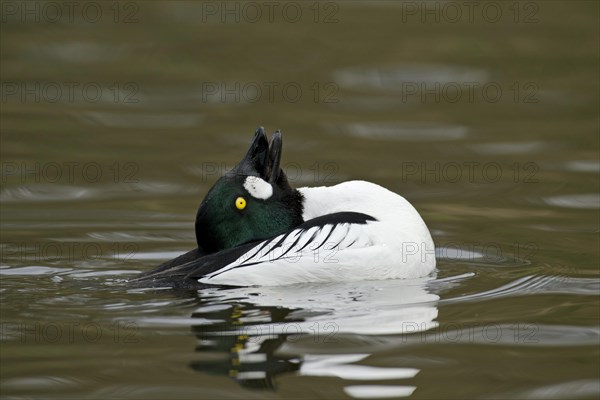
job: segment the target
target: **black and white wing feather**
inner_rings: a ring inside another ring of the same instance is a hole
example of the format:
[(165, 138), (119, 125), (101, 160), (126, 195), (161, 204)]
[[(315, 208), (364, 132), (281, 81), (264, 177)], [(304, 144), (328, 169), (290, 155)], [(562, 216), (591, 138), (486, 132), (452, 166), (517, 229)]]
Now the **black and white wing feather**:
[(364, 247), (370, 245), (370, 238), (364, 234), (362, 227), (374, 218), (366, 214), (354, 212), (339, 212), (318, 217), (310, 220), (285, 233), (269, 239), (245, 244), (216, 253), (207, 255), (198, 250), (191, 251), (133, 280), (133, 284), (157, 287), (194, 288), (199, 286), (199, 281), (203, 284), (218, 284), (236, 286), (252, 285), (252, 282), (242, 282), (238, 279), (228, 280), (233, 272), (237, 275), (241, 272), (252, 274), (253, 270), (262, 266), (277, 267), (300, 266), (308, 262), (314, 264), (315, 255), (320, 251), (336, 252), (344, 249)]
[(296, 267), (308, 264), (319, 264), (319, 256), (326, 262), (324, 252), (331, 254), (342, 250), (369, 246), (371, 240), (362, 228), (366, 223), (376, 219), (366, 214), (353, 212), (341, 212), (317, 217), (302, 224), (289, 232), (255, 244), (234, 261), (230, 262), (218, 269), (210, 268), (202, 268), (191, 273), (189, 277), (199, 279), (201, 283), (221, 282), (221, 278), (225, 275), (231, 276), (234, 271), (238, 276), (240, 272), (251, 274), (262, 266), (266, 265), (277, 268)]

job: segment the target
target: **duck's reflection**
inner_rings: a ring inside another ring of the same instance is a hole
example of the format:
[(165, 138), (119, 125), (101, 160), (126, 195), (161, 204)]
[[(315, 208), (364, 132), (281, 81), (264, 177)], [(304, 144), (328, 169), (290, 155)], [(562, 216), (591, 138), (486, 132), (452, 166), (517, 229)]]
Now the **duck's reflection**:
[[(384, 368), (365, 365), (370, 355), (401, 345), (405, 334), (412, 334), (436, 327), (438, 296), (427, 291), (427, 279), (400, 281), (387, 281), (278, 287), (220, 289), (214, 288), (199, 290), (202, 306), (191, 316), (203, 322), (192, 328), (199, 340), (196, 351), (202, 353), (201, 359), (190, 364), (196, 370), (213, 374), (228, 375), (245, 387), (274, 389), (274, 377), (285, 372), (295, 372), (307, 376), (328, 376), (351, 380), (389, 380), (394, 385), (386, 385), (385, 390), (396, 396), (410, 395), (415, 387), (395, 384), (397, 380), (413, 378), (420, 370), (413, 368)], [(346, 393), (353, 397), (376, 396), (383, 386), (353, 385), (345, 388)]]
[(224, 321), (210, 325), (203, 325), (191, 326), (199, 341), (195, 351), (205, 353), (219, 353), (226, 356), (214, 359), (208, 357), (202, 361), (191, 362), (191, 367), (198, 371), (221, 375), (227, 375), (234, 379), (243, 386), (251, 388), (274, 388), (273, 377), (282, 373), (296, 371), (300, 368), (300, 361), (298, 357), (290, 357), (275, 355), (276, 350), (288, 339), (289, 334), (268, 334), (263, 329), (261, 321), (286, 321), (291, 310), (277, 307), (263, 307), (257, 308), (250, 303), (235, 302), (223, 307), (202, 307), (192, 314), (192, 318), (215, 319)]

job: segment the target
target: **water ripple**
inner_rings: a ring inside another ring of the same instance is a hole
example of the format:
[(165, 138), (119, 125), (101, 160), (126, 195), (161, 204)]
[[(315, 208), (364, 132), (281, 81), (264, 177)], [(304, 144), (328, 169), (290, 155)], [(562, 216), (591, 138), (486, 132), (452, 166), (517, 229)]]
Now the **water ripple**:
[(192, 185), (186, 185), (167, 182), (153, 181), (125, 184), (99, 185), (93, 187), (84, 187), (67, 185), (45, 184), (37, 184), (12, 187), (3, 189), (0, 193), (0, 201), (8, 203), (25, 201), (40, 202), (67, 201), (72, 201), (92, 199), (104, 199), (124, 197), (144, 197), (150, 194), (163, 194), (177, 196), (184, 194), (190, 194), (197, 193), (199, 189)]
[(23, 53), (28, 57), (39, 60), (48, 59), (71, 63), (79, 63), (84, 64), (91, 63), (106, 62), (108, 61), (113, 62), (121, 59), (126, 56), (132, 50), (132, 46), (126, 45), (122, 43), (117, 46), (111, 45), (112, 46), (97, 44), (99, 43), (78, 41), (76, 42), (45, 43), (42, 45), (33, 45), (23, 48)]
[(86, 235), (95, 241), (101, 241), (114, 243), (115, 242), (136, 242), (140, 243), (147, 242), (175, 242), (180, 243), (183, 241), (195, 241), (195, 236), (193, 232), (166, 232), (145, 231), (141, 232), (91, 232)]
[(76, 387), (81, 386), (84, 382), (81, 380), (71, 378), (56, 376), (32, 376), (28, 377), (12, 378), (3, 381), (2, 386), (6, 388), (10, 388), (14, 390), (32, 390), (30, 389), (39, 390), (64, 390), (68, 387)]
[[(444, 343), (449, 344), (478, 344), (489, 345), (562, 347), (567, 346), (596, 346), (600, 338), (600, 328), (596, 327), (556, 325), (550, 325), (531, 323), (498, 324), (490, 323), (481, 325), (457, 324), (451, 324), (441, 325), (439, 329), (405, 337), (403, 343), (415, 345), (420, 344)], [(460, 326), (460, 329), (452, 329), (456, 326)]]
[(504, 399), (508, 398), (521, 399), (557, 399), (600, 398), (600, 379), (585, 379), (558, 383), (530, 389), (517, 393), (510, 393), (504, 394), (498, 397), (492, 397), (493, 399), (498, 398)]
[(564, 164), (564, 168), (569, 171), (579, 172), (583, 172), (600, 173), (600, 162), (596, 161), (586, 160), (576, 160), (574, 161), (567, 162)]
[(5, 202), (38, 201), (60, 201), (71, 200), (71, 201), (93, 197), (94, 190), (87, 188), (73, 186), (57, 185), (48, 185), (40, 184), (38, 185), (21, 186), (10, 188), (6, 188), (0, 191), (0, 201)]
[(427, 85), (438, 84), (442, 85), (450, 83), (460, 85), (469, 82), (477, 82), (484, 85), (489, 79), (489, 74), (486, 70), (450, 65), (426, 64), (405, 64), (396, 66), (377, 68), (354, 67), (337, 70), (333, 74), (333, 80), (342, 87), (349, 88), (371, 88), (388, 91), (404, 91), (404, 84)]
[(589, 194), (578, 194), (547, 197), (543, 199), (545, 203), (551, 205), (559, 207), (567, 208), (584, 209), (600, 209), (600, 195), (596, 193)]
[(51, 267), (39, 266), (17, 267), (8, 267), (4, 266), (0, 268), (0, 275), (15, 276), (31, 276), (48, 275), (62, 273), (68, 273), (74, 270), (71, 268), (63, 268)]
[(448, 303), (465, 302), (475, 300), (480, 300), (510, 296), (518, 296), (532, 294), (546, 294), (550, 293), (555, 294), (569, 294), (597, 296), (600, 291), (600, 279), (590, 278), (577, 278), (562, 276), (532, 276), (534, 275), (521, 278), (495, 289), (469, 295), (465, 295), (457, 298), (444, 299), (439, 303)]
[(469, 147), (479, 153), (484, 154), (526, 154), (535, 153), (546, 150), (551, 146), (547, 142), (533, 141), (528, 142), (510, 142), (488, 143), (470, 145)]
[(424, 123), (378, 122), (370, 122), (368, 123), (354, 123), (337, 126), (332, 125), (328, 125), (327, 129), (333, 133), (348, 136), (373, 139), (382, 139), (402, 141), (443, 141), (464, 139), (467, 135), (469, 130), (466, 126), (458, 125), (449, 125), (437, 123)]
[(82, 122), (89, 125), (99, 125), (107, 127), (129, 128), (160, 129), (170, 128), (172, 129), (198, 127), (205, 117), (203, 115), (195, 113), (170, 113), (142, 112), (127, 112), (119, 113), (115, 112), (85, 111), (74, 115)]

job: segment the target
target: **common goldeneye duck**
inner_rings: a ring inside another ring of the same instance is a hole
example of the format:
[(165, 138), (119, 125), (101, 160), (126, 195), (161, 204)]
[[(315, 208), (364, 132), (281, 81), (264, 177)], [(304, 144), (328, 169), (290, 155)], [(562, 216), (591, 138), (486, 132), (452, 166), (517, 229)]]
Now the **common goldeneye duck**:
[(193, 288), (204, 285), (250, 286), (255, 285), (271, 286), (315, 282), (392, 279), (422, 277), (432, 273), (436, 264), (433, 242), (428, 228), (415, 208), (404, 198), (376, 184), (364, 181), (351, 181), (328, 187), (305, 187), (293, 190), (280, 166), (282, 147), (281, 132), (275, 132), (269, 142), (262, 127), (256, 131), (251, 146), (243, 160), (232, 170), (220, 178), (209, 191), (198, 210), (195, 225), (198, 248), (178, 257), (135, 279), (141, 285)]

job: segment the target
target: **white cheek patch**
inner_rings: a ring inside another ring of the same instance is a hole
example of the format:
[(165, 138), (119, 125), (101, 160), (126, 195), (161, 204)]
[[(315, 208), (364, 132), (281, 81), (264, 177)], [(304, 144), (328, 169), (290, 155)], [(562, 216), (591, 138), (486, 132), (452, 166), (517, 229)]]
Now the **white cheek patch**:
[(271, 197), (273, 193), (273, 189), (272, 185), (260, 178), (252, 176), (248, 176), (245, 181), (243, 185), (246, 190), (250, 193), (250, 195), (257, 199), (265, 200)]

